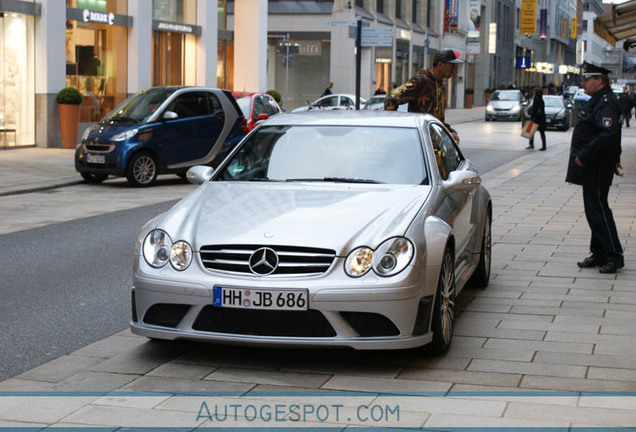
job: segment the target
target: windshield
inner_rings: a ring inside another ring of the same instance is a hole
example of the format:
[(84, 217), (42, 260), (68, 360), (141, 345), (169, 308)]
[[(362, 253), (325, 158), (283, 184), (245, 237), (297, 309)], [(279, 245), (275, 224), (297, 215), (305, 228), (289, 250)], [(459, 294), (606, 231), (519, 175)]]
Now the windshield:
[(332, 126), (266, 126), (254, 133), (222, 167), (217, 180), (232, 181), (319, 181), (356, 183), (427, 184), (427, 179), (423, 153), (418, 132), (413, 128)]
[(144, 123), (171, 94), (177, 90), (177, 88), (159, 88), (152, 89), (138, 93), (126, 99), (106, 116), (103, 121), (109, 123)]
[(563, 108), (564, 104), (562, 99), (557, 97), (551, 98), (544, 97), (544, 102), (546, 107), (550, 107)]
[(490, 100), (495, 101), (519, 101), (520, 99), (520, 93), (517, 91), (495, 91), (497, 92), (493, 93)]
[(242, 112), (244, 117), (249, 118), (250, 114), (250, 109), (251, 97), (239, 97), (241, 98), (236, 98), (236, 101), (240, 108)]

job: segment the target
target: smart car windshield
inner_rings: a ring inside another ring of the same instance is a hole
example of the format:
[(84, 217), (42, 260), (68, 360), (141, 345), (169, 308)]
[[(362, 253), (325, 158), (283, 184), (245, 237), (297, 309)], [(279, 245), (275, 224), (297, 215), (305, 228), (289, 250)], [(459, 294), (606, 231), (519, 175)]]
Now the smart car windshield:
[(563, 108), (564, 104), (563, 100), (559, 97), (555, 97), (549, 98), (547, 96), (544, 100), (545, 106), (548, 107)]
[(415, 185), (428, 184), (422, 147), (418, 132), (413, 128), (334, 126), (266, 126), (257, 131), (242, 146), (222, 167), (216, 180), (229, 181), (305, 181), (365, 183), (407, 184)]
[(114, 124), (115, 123), (144, 123), (156, 110), (177, 88), (157, 88), (138, 93), (126, 99), (104, 118), (103, 122)]

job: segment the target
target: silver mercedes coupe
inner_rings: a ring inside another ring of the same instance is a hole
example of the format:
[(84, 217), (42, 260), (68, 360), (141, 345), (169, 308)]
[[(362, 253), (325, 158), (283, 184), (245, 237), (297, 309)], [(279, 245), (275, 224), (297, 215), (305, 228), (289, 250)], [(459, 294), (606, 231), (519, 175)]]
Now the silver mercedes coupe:
[(269, 119), (247, 136), (217, 168), (197, 166), (188, 170), (188, 180), (201, 185), (171, 209), (146, 223), (137, 241), (132, 294), (132, 333), (155, 339), (206, 341), (271, 346), (340, 346), (358, 349), (403, 349), (427, 345), (432, 353), (446, 353), (453, 338), (456, 296), (468, 283), (485, 288), (490, 278), (492, 201), (471, 161), (465, 159), (446, 128), (430, 115), (377, 111), (325, 111), (282, 114)]

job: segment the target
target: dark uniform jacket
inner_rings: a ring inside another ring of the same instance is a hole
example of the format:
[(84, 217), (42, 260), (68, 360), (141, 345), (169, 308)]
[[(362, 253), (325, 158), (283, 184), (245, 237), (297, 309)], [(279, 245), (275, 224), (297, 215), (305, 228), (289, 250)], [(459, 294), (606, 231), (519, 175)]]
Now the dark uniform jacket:
[(449, 130), (454, 131), (445, 121), (446, 92), (442, 81), (437, 80), (429, 69), (421, 69), (411, 78), (407, 82), (391, 91), (389, 95), (385, 98), (385, 109), (389, 109), (390, 105), (394, 106), (395, 111), (400, 104), (408, 103), (408, 112), (427, 113), (431, 114), (441, 121)]
[[(566, 181), (572, 183), (580, 185), (596, 185), (609, 186), (612, 182), (616, 165), (620, 161), (621, 147), (621, 132), (619, 120), (620, 108), (617, 100), (610, 87), (606, 86), (595, 94), (588, 102), (585, 107), (578, 115), (578, 120), (573, 133)], [(576, 164), (575, 159), (577, 155), (585, 166), (581, 167)]]
[(542, 130), (545, 130), (546, 122), (545, 105), (544, 101), (542, 97), (535, 96), (533, 99), (532, 104), (529, 111), (529, 114), (533, 122), (537, 123)]

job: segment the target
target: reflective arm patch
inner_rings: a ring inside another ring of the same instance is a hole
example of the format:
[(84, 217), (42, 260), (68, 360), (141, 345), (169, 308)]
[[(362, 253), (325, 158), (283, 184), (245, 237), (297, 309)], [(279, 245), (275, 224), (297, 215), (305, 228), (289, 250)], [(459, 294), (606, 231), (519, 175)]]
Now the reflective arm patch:
[(603, 126), (607, 128), (611, 127), (612, 125), (612, 118), (608, 117), (603, 117), (602, 120)]

